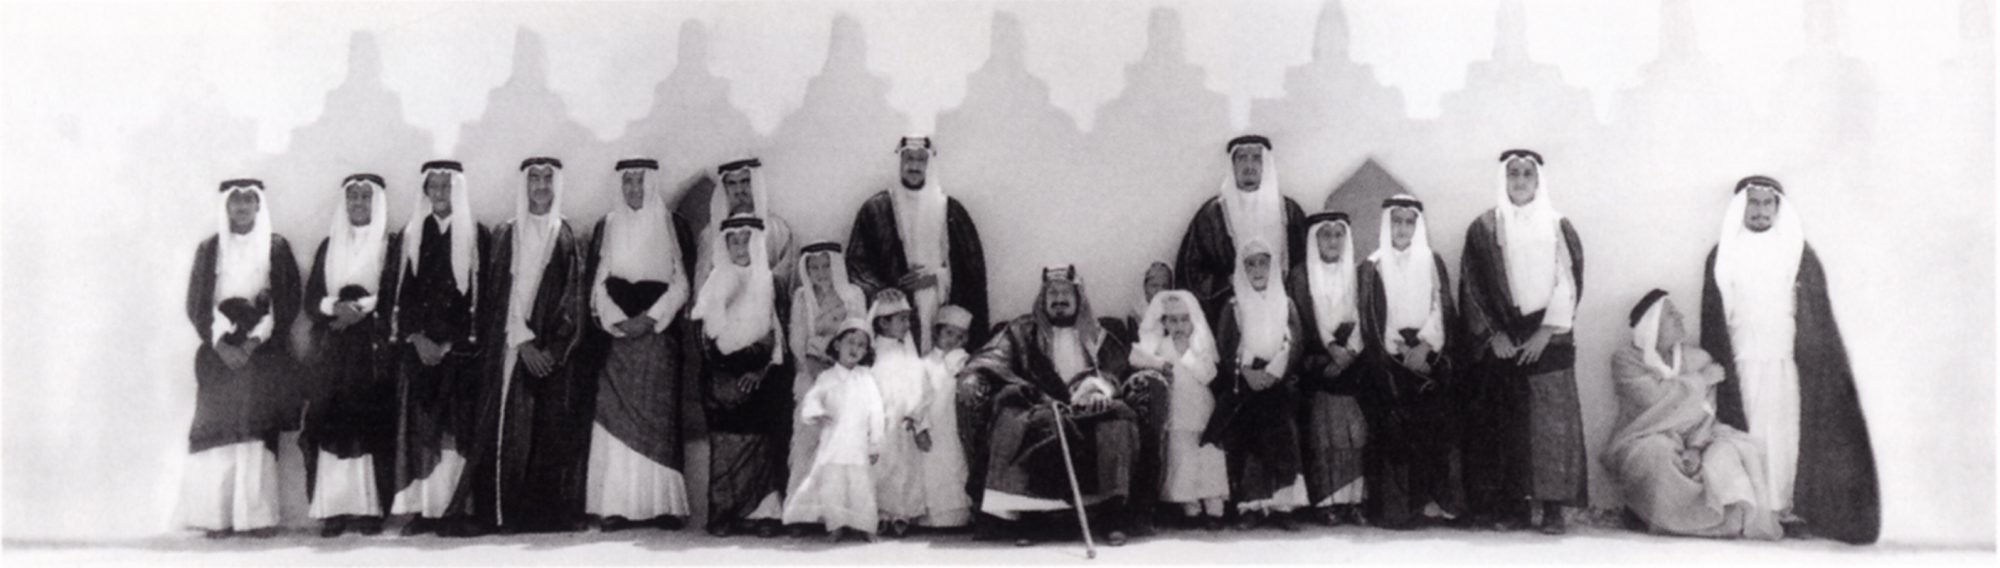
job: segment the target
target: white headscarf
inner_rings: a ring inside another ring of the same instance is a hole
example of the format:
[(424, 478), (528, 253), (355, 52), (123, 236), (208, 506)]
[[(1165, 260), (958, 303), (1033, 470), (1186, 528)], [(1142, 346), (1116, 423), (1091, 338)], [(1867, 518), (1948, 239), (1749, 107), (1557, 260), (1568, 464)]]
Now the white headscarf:
[[(269, 286), (270, 256), (272, 233), (266, 196), (261, 183), (255, 180), (232, 180), (222, 183), (219, 195), (218, 240), (214, 294), (213, 298), (215, 315), (211, 329), (211, 340), (218, 340), (235, 329), (234, 322), (219, 312), (222, 302), (234, 297), (254, 302), (259, 294), (266, 292)], [(228, 199), (237, 192), (257, 196), (257, 209), (253, 226), (247, 234), (238, 235), (231, 231), (228, 210)], [(260, 339), (268, 338), (275, 324), (273, 314), (267, 312), (248, 336)]]
[[(1716, 283), (1722, 296), (1727, 321), (1733, 328), (1741, 316), (1750, 314), (1772, 316), (1779, 315), (1763, 311), (1783, 309), (1789, 317), (1793, 302), (1795, 283), (1805, 244), (1802, 225), (1794, 211), (1795, 205), (1777, 182), (1768, 178), (1745, 178), (1730, 201), (1722, 223), (1714, 270)], [(1770, 228), (1762, 232), (1751, 231), (1743, 222), (1749, 191), (1741, 188), (1752, 183), (1771, 186), (1776, 192), (1780, 204)]]
[[(936, 167), (927, 166), (924, 186), (913, 191), (899, 184), (888, 191), (906, 261), (911, 266), (921, 266), (938, 278), (937, 286), (918, 291), (911, 299), (916, 312), (914, 320), (919, 344), (927, 347), (931, 344), (929, 324), (935, 320), (935, 311), (949, 296), (951, 288), (949, 236), (946, 217), (948, 200), (938, 181)], [(912, 136), (903, 138), (897, 149), (898, 154), (907, 149), (920, 150), (931, 156), (936, 156), (927, 137)]]
[[(1195, 297), (1186, 290), (1162, 290), (1148, 304), (1140, 321), (1138, 333), (1138, 345), (1133, 358), (1135, 362), (1147, 356), (1160, 361), (1179, 365), (1181, 369), (1194, 370), (1206, 369), (1211, 376), (1219, 359), (1219, 352), (1212, 332), (1206, 322), (1205, 315)], [(1174, 356), (1178, 349), (1164, 327), (1163, 316), (1168, 313), (1170, 304), (1178, 312), (1190, 314), (1194, 329), (1190, 337), (1188, 349)]]
[[(1545, 309), (1544, 324), (1567, 330), (1573, 321), (1575, 296), (1570, 255), (1561, 231), (1562, 215), (1554, 209), (1548, 192), (1549, 183), (1545, 169), (1538, 159), (1510, 151), (1500, 162), (1496, 217), (1511, 296), (1514, 304), (1525, 314)], [(1516, 206), (1508, 196), (1506, 168), (1517, 161), (1534, 167), (1538, 175), (1534, 198), (1525, 206)]]
[(1663, 377), (1670, 378), (1679, 376), (1682, 363), (1682, 347), (1679, 343), (1672, 346), (1672, 362), (1670, 363), (1659, 355), (1658, 344), (1659, 325), (1666, 295), (1662, 294), (1660, 298), (1649, 305), (1644, 314), (1633, 327), (1633, 344), (1641, 351), (1645, 365)]
[(801, 284), (794, 293), (793, 309), (795, 321), (803, 322), (804, 330), (793, 328), (801, 347), (811, 349), (813, 331), (819, 316), (824, 310), (819, 295), (814, 289), (806, 266), (809, 259), (822, 256), (828, 260), (828, 270), (833, 290), (851, 317), (858, 316), (868, 304), (864, 291), (849, 281), (843, 251), (838, 243), (830, 242), (812, 244), (804, 248), (798, 258), (796, 270), (801, 279)]
[[(1273, 255), (1274, 278), (1279, 280), (1289, 266), (1284, 199), (1278, 184), (1273, 151), (1267, 146), (1260, 145), (1262, 151), (1262, 167), (1259, 185), (1255, 191), (1243, 191), (1237, 188), (1233, 163), (1219, 190), (1219, 202), (1222, 208), (1229, 233), (1240, 249), (1243, 242), (1253, 239), (1261, 239), (1274, 246)], [(1245, 144), (1237, 144), (1230, 147), (1232, 158), (1234, 149)]]
[[(1407, 202), (1421, 203), (1414, 196), (1399, 194), (1385, 201), (1381, 216), (1378, 249), (1369, 257), (1381, 279), (1385, 297), (1385, 321), (1383, 342), (1390, 354), (1401, 354), (1407, 347), (1398, 329), (1413, 328), (1419, 329), (1419, 338), (1440, 349), (1443, 345), (1442, 318), (1438, 307), (1434, 254), (1429, 245), (1426, 217), (1420, 208), (1400, 204)], [(1417, 214), (1416, 226), (1409, 246), (1403, 250), (1396, 250), (1393, 244), (1392, 211), (1404, 208)]]
[[(340, 291), (348, 286), (360, 286), (371, 295), (358, 301), (357, 305), (365, 312), (373, 310), (376, 304), (386, 243), (386, 193), (375, 177), (362, 175), (348, 177), (343, 184), (343, 199), (331, 221), (322, 283), (328, 295), (321, 301), (320, 312), (330, 314), (339, 299)], [(345, 202), (345, 189), (358, 186), (369, 189), (371, 196), (371, 215), (367, 225), (357, 227), (352, 224)]]
[[(654, 318), (656, 331), (663, 330), (673, 319), (672, 314), (686, 302), (688, 281), (682, 262), (683, 256), (671, 219), (673, 212), (666, 203), (655, 165), (634, 164), (618, 170), (612, 181), (617, 185), (620, 198), (605, 218), (601, 247), (602, 259), (593, 280), (593, 304), (601, 325), (616, 336), (622, 334), (614, 326), (630, 317), (609, 295), (604, 283), (614, 276), (630, 282), (655, 281), (668, 284), (668, 291), (659, 298), (647, 315)], [(623, 176), (627, 173), (641, 174), (644, 195), (640, 209), (633, 209), (622, 197)]]
[(748, 215), (768, 221), (770, 216), (768, 209), (769, 199), (760, 174), (761, 162), (753, 158), (729, 162), (719, 166), (713, 193), (710, 199), (710, 211), (707, 226), (704, 232), (712, 234), (718, 232), (721, 223), (732, 216), (729, 207), (729, 199), (721, 178), (739, 169), (748, 168), (750, 172), (750, 180), (752, 208)]
[[(440, 230), (446, 232), (451, 241), (451, 264), (456, 286), (460, 294), (468, 294), (478, 260), (476, 219), (469, 203), (469, 189), (465, 176), (455, 163), (447, 166), (434, 162), (426, 165), (422, 172), (425, 178), (434, 173), (447, 173), (449, 178), (451, 217), (440, 221)], [(420, 263), (420, 255), (424, 233), (424, 220), (434, 214), (431, 202), (423, 189), (422, 181), (416, 194), (417, 203), (403, 233), (404, 261), (410, 272), (415, 273)]]
[[(224, 184), (218, 199), (218, 250), (214, 299), (216, 303), (232, 298), (251, 300), (268, 288), (272, 233), (266, 194), (260, 182), (233, 180)], [(258, 199), (253, 228), (247, 233), (239, 235), (231, 231), (228, 207), (230, 197), (240, 193), (253, 195)]]
[[(531, 160), (523, 163), (521, 174), (522, 183), (517, 193), (517, 204), (513, 237), (513, 250), (510, 269), (512, 276), (507, 322), (507, 345), (512, 346), (532, 339), (536, 336), (526, 323), (534, 306), (544, 272), (551, 259), (564, 219), (561, 213), (563, 187), (560, 164)], [(546, 214), (536, 215), (530, 211), (530, 200), (527, 194), (527, 176), (538, 169), (548, 171), (551, 176), (552, 201)]]
[[(1279, 282), (1280, 271), (1270, 244), (1260, 238), (1253, 238), (1239, 246), (1236, 269), (1232, 277), (1235, 292), (1236, 312), (1240, 337), (1237, 353), (1240, 365), (1248, 365), (1257, 358), (1263, 358), (1271, 364), (1266, 369), (1275, 374), (1282, 374), (1285, 366), (1284, 355), (1288, 353), (1291, 341), (1289, 323), (1290, 300)], [(1257, 290), (1252, 286), (1245, 268), (1246, 260), (1257, 254), (1272, 254), (1271, 273), (1263, 290)]]
[[(737, 215), (729, 220), (743, 219), (757, 223), (724, 229), (716, 234), (710, 246), (718, 257), (711, 267), (704, 286), (698, 292), (691, 319), (704, 322), (704, 335), (716, 341), (719, 350), (725, 354), (735, 352), (756, 342), (775, 329), (774, 293), (775, 283), (768, 264), (764, 231), (761, 227), (761, 221), (750, 215)], [(749, 234), (748, 251), (751, 260), (748, 266), (738, 266), (728, 258), (727, 238), (729, 234), (741, 232)], [(774, 360), (782, 360), (782, 349), (774, 349)]]
[[(1335, 332), (1342, 323), (1358, 323), (1358, 312), (1356, 298), (1356, 262), (1354, 258), (1352, 225), (1344, 219), (1321, 221), (1309, 227), (1307, 235), (1307, 258), (1304, 263), (1317, 327), (1317, 337), (1322, 344), (1329, 344), (1335, 341)], [(1317, 236), (1322, 229), (1335, 225), (1346, 227), (1349, 232), (1337, 263), (1323, 262)], [(1360, 334), (1351, 332), (1347, 338), (1350, 350), (1359, 339)]]

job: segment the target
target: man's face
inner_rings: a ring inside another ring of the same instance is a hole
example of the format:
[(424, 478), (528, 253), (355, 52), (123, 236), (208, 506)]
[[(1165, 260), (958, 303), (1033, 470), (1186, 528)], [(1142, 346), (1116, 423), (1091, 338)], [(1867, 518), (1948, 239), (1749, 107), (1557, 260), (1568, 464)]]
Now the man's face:
[(1074, 283), (1059, 281), (1048, 283), (1044, 295), (1043, 308), (1050, 318), (1059, 325), (1073, 324), (1077, 315), (1078, 297)]
[(356, 183), (345, 187), (345, 202), (347, 217), (353, 227), (364, 227), (372, 222), (373, 189), (366, 184)]
[(731, 262), (740, 267), (747, 267), (751, 265), (750, 236), (749, 231), (737, 231), (726, 234), (726, 244)]
[(1322, 262), (1329, 263), (1335, 263), (1340, 261), (1342, 252), (1349, 237), (1347, 225), (1340, 223), (1332, 223), (1322, 226), (1315, 234), (1319, 251), (1319, 257)]
[(1779, 196), (1775, 190), (1766, 186), (1754, 185), (1746, 190), (1746, 206), (1744, 212), (1744, 225), (1754, 232), (1764, 232), (1773, 226), (1780, 207)]
[(1232, 154), (1232, 162), (1237, 188), (1243, 191), (1255, 191), (1261, 184), (1263, 149), (1260, 145), (1245, 145), (1237, 148)]
[(621, 191), (625, 204), (632, 210), (643, 210), (645, 199), (644, 170), (633, 169), (622, 172), (621, 177)]
[(816, 254), (808, 257), (805, 262), (805, 269), (810, 282), (817, 287), (831, 287), (833, 276), (830, 269), (831, 256), (823, 254)]
[(877, 317), (874, 323), (875, 328), (878, 334), (886, 337), (899, 339), (908, 335), (910, 327), (910, 313), (908, 310)]
[(967, 337), (967, 330), (949, 324), (940, 324), (934, 327), (933, 340), (938, 351), (948, 352), (963, 346)]
[(428, 174), (425, 180), (423, 190), (431, 204), (433, 214), (439, 218), (448, 218), (452, 213), (450, 181), (450, 173), (440, 171)]
[(901, 183), (905, 188), (913, 190), (920, 189), (925, 186), (929, 152), (919, 149), (911, 148), (900, 151), (900, 165), (899, 170)]
[(1685, 329), (1682, 315), (1670, 299), (1662, 298), (1661, 303), (1661, 313), (1656, 344), (1656, 348), (1668, 348), (1684, 341), (1686, 337)]
[(1267, 288), (1270, 278), (1272, 254), (1259, 252), (1244, 258), (1243, 264), (1247, 279), (1254, 289), (1261, 291)]
[(526, 189), (530, 214), (539, 216), (548, 214), (552, 206), (554, 198), (553, 181), (553, 171), (548, 167), (537, 166), (530, 169), (527, 174), (526, 183)]
[(727, 201), (729, 215), (741, 213), (754, 213), (754, 198), (751, 184), (752, 174), (750, 169), (746, 168), (729, 172), (722, 177), (723, 185)]
[(1506, 181), (1509, 200), (1516, 206), (1525, 206), (1533, 200), (1539, 185), (1539, 178), (1538, 169), (1532, 161), (1521, 159), (1509, 160), (1506, 166)]
[(232, 190), (228, 198), (226, 206), (231, 232), (235, 234), (248, 234), (255, 228), (256, 214), (259, 208), (259, 198), (256, 193), (246, 190), (242, 191)]
[(1150, 302), (1159, 292), (1171, 287), (1171, 272), (1163, 265), (1156, 265), (1149, 268), (1145, 275), (1142, 285), (1145, 299)]
[(1416, 231), (1419, 214), (1412, 209), (1399, 207), (1391, 210), (1391, 232), (1392, 246), (1397, 250), (1407, 250), (1412, 243)]

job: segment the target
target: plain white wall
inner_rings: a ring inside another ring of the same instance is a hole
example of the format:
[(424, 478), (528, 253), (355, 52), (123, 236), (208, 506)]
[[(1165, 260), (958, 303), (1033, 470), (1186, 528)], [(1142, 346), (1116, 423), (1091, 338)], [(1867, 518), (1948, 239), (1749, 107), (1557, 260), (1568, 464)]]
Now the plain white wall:
[[(1543, 152), (1551, 196), (1580, 230), (1587, 253), (1578, 374), (1593, 457), (1617, 417), (1606, 373), (1610, 351), (1627, 340), (1623, 314), (1646, 289), (1664, 287), (1691, 308), (1732, 181), (1755, 172), (1783, 179), (1826, 266), (1883, 474), (1885, 542), (1993, 545), (1993, 24), (1988, 2), (1405, 2), (1364, 1), (1328, 8), (1317, 2), (1038, 2), (295, 5), (90, 7), (6, 6), (4, 30), (4, 293), (4, 516), (7, 538), (111, 538), (167, 531), (192, 407), (194, 346), (182, 308), (193, 245), (214, 230), (214, 183), (247, 174), (270, 182), (275, 223), (308, 267), (345, 173), (375, 170), (389, 179), (393, 221), (408, 216), (422, 160), (452, 156), (468, 163), (481, 219), (495, 224), (511, 212), (514, 164), (527, 155), (552, 154), (566, 161), (566, 215), (585, 228), (611, 206), (610, 162), (633, 154), (659, 157), (672, 177), (686, 181), (737, 155), (761, 155), (776, 207), (803, 241), (844, 238), (861, 199), (892, 182), (894, 138), (914, 129), (936, 134), (938, 179), (969, 208), (986, 242), (995, 317), (1024, 312), (1042, 264), (1077, 263), (1100, 314), (1122, 314), (1136, 301), (1142, 268), (1171, 256), (1193, 210), (1223, 182), (1222, 141), (1249, 130), (1274, 138), (1282, 189), (1312, 212), (1368, 158), (1430, 203), (1432, 240), (1456, 276), (1465, 225), (1493, 204), (1497, 152), (1515, 146)], [(1616, 504), (1607, 475), (1592, 461), (1592, 503)]]

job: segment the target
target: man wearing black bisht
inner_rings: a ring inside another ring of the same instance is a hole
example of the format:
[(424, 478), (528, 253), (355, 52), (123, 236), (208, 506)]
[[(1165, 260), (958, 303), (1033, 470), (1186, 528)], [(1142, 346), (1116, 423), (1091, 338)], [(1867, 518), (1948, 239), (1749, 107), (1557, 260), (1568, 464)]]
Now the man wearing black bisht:
[(397, 384), (393, 370), (389, 311), (395, 303), (396, 270), (401, 251), (398, 235), (388, 230), (384, 181), (375, 174), (354, 174), (341, 184), (345, 200), (334, 216), (328, 237), (319, 245), (305, 289), (304, 313), (313, 323), (313, 375), (316, 385), (299, 441), (304, 459), (311, 517), (322, 521), (322, 536), (333, 537), (349, 530), (371, 535), (379, 533), (394, 490)]
[(929, 350), (938, 307), (948, 304), (963, 307), (973, 315), (966, 346), (975, 348), (983, 344), (989, 332), (986, 270), (982, 244), (972, 219), (958, 200), (947, 195), (935, 176), (930, 174), (930, 158), (936, 154), (928, 137), (904, 137), (897, 148), (901, 188), (884, 189), (869, 198), (856, 215), (845, 255), (850, 278), (870, 299), (884, 288), (898, 288), (910, 299), (918, 320), (913, 322), (919, 353)]

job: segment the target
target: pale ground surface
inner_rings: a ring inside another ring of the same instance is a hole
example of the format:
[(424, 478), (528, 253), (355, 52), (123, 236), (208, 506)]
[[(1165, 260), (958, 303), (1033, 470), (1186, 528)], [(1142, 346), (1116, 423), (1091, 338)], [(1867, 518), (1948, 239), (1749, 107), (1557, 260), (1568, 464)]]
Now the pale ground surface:
[(327, 541), (300, 531), (265, 540), (207, 541), (189, 534), (120, 542), (78, 543), (7, 541), (0, 558), (7, 565), (110, 565), (155, 564), (218, 566), (398, 565), (696, 565), (905, 564), (1001, 565), (1132, 564), (1310, 564), (1557, 563), (1741, 564), (1772, 565), (1995, 563), (1994, 549), (1921, 547), (1892, 544), (1858, 547), (1820, 540), (1794, 540), (1772, 543), (1666, 538), (1596, 527), (1576, 527), (1565, 537), (1436, 529), (1408, 532), (1352, 527), (1310, 528), (1295, 533), (1226, 531), (1219, 533), (1171, 531), (1117, 548), (1100, 548), (1096, 562), (1086, 560), (1081, 542), (1054, 542), (1021, 549), (1006, 543), (974, 542), (966, 536), (929, 536), (867, 544), (826, 544), (823, 538), (712, 538), (697, 531), (523, 535), (456, 540), (427, 536), (410, 538), (345, 536)]

